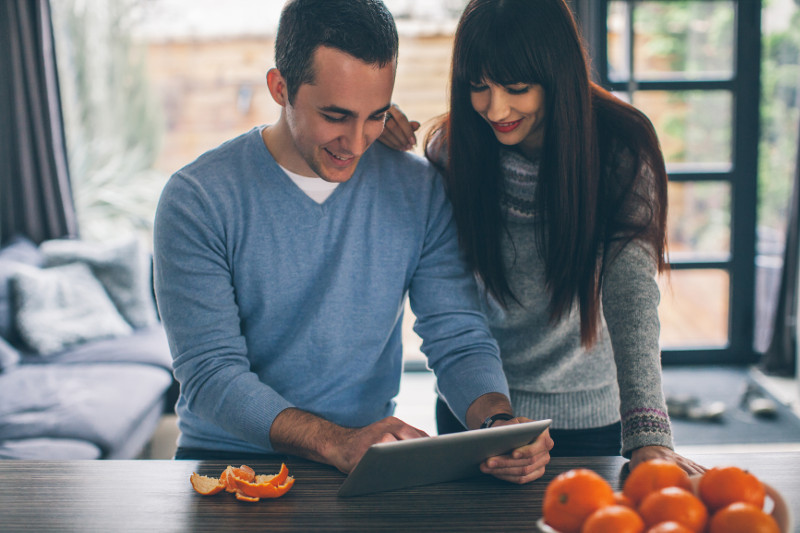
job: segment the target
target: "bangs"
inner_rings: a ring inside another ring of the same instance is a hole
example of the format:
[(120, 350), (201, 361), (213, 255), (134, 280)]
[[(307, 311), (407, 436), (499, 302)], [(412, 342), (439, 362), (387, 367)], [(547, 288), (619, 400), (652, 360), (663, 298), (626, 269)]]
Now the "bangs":
[(508, 85), (516, 83), (541, 84), (544, 78), (541, 73), (548, 71), (542, 68), (542, 61), (535, 52), (534, 38), (530, 29), (525, 31), (516, 20), (503, 20), (499, 13), (493, 12), (476, 16), (465, 22), (461, 28), (462, 34), (461, 47), (454, 59), (454, 78), (460, 82), (469, 83), (479, 83), (483, 81), (490, 81), (502, 85)]

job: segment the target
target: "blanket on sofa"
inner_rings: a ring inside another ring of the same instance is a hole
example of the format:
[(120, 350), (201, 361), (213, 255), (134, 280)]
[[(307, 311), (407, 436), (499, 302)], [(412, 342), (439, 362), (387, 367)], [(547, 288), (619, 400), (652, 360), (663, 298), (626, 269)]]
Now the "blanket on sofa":
[[(22, 237), (0, 249), (0, 458), (94, 459), (99, 458), (133, 458), (147, 441), (163, 410), (165, 394), (172, 383), (172, 362), (165, 334), (157, 320), (149, 276), (128, 242), (110, 247), (76, 242), (54, 241), (39, 248)], [(91, 320), (99, 308), (114, 320)], [(80, 290), (90, 286), (94, 302), (87, 302)], [(76, 327), (63, 325), (66, 319), (79, 321)], [(93, 278), (95, 272), (100, 272), (105, 282)], [(25, 327), (20, 328), (20, 318), (25, 312)]]

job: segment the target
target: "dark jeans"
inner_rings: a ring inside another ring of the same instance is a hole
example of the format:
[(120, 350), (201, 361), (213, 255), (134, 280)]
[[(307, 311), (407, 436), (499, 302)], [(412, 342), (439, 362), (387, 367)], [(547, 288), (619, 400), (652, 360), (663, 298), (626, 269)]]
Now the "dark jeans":
[[(621, 449), (621, 422), (602, 427), (577, 430), (550, 429), (550, 435), (554, 442), (554, 447), (549, 454), (554, 457), (589, 456), (619, 456)], [(436, 408), (437, 428), (439, 434), (453, 433), (467, 430), (452, 413), (444, 401), (437, 398)]]

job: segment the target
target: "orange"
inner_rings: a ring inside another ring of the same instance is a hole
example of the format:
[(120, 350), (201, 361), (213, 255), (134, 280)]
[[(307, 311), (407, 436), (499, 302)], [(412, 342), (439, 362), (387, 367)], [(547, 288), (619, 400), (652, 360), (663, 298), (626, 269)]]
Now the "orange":
[(700, 497), (712, 513), (732, 503), (739, 502), (749, 503), (760, 509), (764, 507), (765, 495), (765, 488), (759, 479), (754, 475), (736, 466), (714, 467), (704, 473), (699, 482), (698, 491)]
[(639, 513), (649, 527), (665, 521), (675, 521), (685, 526), (692, 531), (702, 533), (708, 520), (708, 512), (702, 501), (689, 491), (678, 487), (667, 487), (646, 495), (639, 507)]
[(680, 523), (673, 521), (666, 521), (655, 525), (646, 531), (646, 533), (694, 533), (689, 529)]
[(688, 474), (677, 464), (662, 459), (655, 459), (641, 463), (632, 470), (625, 481), (623, 487), (623, 494), (632, 500), (637, 507), (649, 493), (670, 486), (679, 487), (691, 491), (692, 487)]
[(223, 490), (226, 486), (221, 482), (219, 478), (215, 478), (199, 475), (193, 472), (190, 478), (190, 481), (195, 491), (203, 495), (213, 495)]
[(645, 525), (642, 519), (634, 510), (629, 507), (618, 505), (609, 505), (601, 508), (595, 511), (587, 518), (582, 527), (581, 533), (643, 533)]
[(570, 470), (555, 477), (547, 486), (543, 503), (543, 516), (546, 523), (562, 533), (579, 533), (583, 523), (590, 514), (602, 507), (614, 504), (613, 490), (607, 481), (592, 470), (579, 468)]
[(615, 491), (614, 496), (615, 504), (625, 506), (630, 508), (635, 509), (636, 507), (632, 500), (628, 497), (624, 495), (621, 491)]
[(709, 533), (780, 533), (780, 529), (774, 518), (759, 508), (751, 504), (742, 502), (735, 502), (717, 511), (712, 517), (710, 522)]

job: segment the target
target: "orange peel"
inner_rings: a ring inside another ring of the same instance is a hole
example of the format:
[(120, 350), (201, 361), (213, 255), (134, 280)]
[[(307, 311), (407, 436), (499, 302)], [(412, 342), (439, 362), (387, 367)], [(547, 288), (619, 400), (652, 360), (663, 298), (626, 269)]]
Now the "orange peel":
[(193, 473), (190, 480), (195, 491), (203, 495), (214, 495), (224, 490), (234, 494), (237, 500), (248, 502), (257, 502), (264, 498), (276, 498), (285, 494), (294, 484), (294, 478), (289, 476), (288, 468), (282, 463), (279, 472), (273, 475), (257, 475), (253, 469), (246, 465), (238, 467), (228, 466), (222, 472), (218, 478), (203, 476)]
[(256, 502), (260, 501), (260, 497), (251, 497), (237, 491), (235, 494), (236, 499), (240, 501), (251, 502)]
[(213, 495), (218, 493), (225, 489), (226, 485), (222, 483), (220, 479), (212, 477), (200, 475), (194, 472), (189, 479), (195, 491), (203, 495)]
[(228, 471), (228, 483), (232, 483), (236, 492), (252, 497), (261, 498), (276, 498), (281, 496), (287, 492), (294, 484), (294, 478), (288, 476), (288, 469), (283, 463), (281, 469), (277, 475), (265, 475), (257, 476), (252, 480), (243, 479), (237, 475), (235, 471)]

